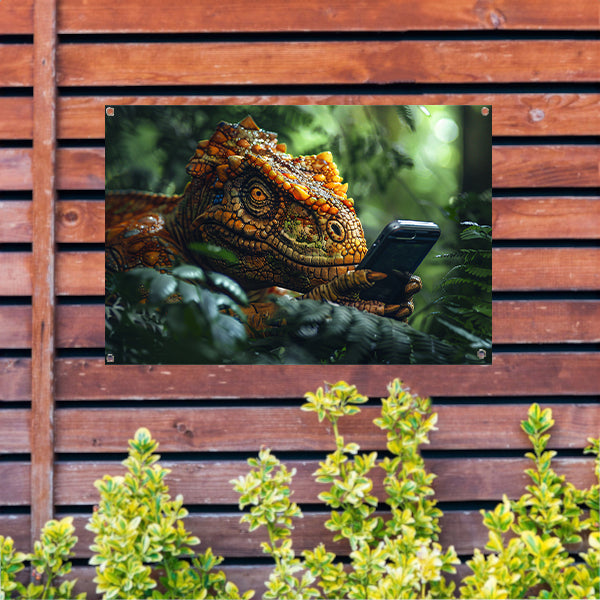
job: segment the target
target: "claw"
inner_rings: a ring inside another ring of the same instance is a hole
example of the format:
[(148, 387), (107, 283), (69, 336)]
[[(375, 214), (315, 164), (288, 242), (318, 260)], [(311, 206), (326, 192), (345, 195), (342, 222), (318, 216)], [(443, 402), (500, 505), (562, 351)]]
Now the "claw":
[(380, 272), (368, 270), (365, 270), (367, 278), (367, 279), (370, 283), (381, 280), (387, 278), (387, 274)]
[(391, 316), (391, 315), (395, 316), (395, 315), (400, 309), (402, 305), (398, 304), (394, 304), (396, 305), (384, 305), (384, 316)]

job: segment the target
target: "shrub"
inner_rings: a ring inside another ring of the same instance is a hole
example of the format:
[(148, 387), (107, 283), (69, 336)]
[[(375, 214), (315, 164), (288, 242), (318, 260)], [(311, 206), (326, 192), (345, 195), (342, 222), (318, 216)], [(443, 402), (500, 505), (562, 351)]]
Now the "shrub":
[[(314, 474), (317, 481), (331, 486), (318, 497), (331, 508), (331, 517), (325, 524), (337, 540), (346, 538), (350, 547), (350, 565), (345, 565), (321, 545), (297, 558), (291, 544), (292, 519), (303, 516), (298, 506), (291, 502), (290, 484), (293, 476), (267, 449), (260, 452), (258, 459), (249, 459), (250, 473), (231, 482), (240, 494), (240, 508), (251, 507), (242, 519), (253, 530), (265, 525), (270, 539), (262, 548), (276, 563), (264, 598), (297, 598), (312, 597), (335, 598), (454, 598), (455, 584), (444, 575), (454, 573), (459, 560), (452, 546), (444, 551), (438, 542), (440, 510), (436, 506), (431, 485), (435, 475), (427, 473), (417, 447), (428, 442), (428, 435), (435, 427), (437, 415), (430, 412), (430, 401), (408, 393), (397, 379), (389, 385), (389, 397), (382, 400), (381, 416), (374, 423), (386, 433), (389, 456), (378, 462), (376, 453), (359, 454), (359, 445), (345, 442), (338, 430), (339, 418), (356, 414), (367, 399), (344, 381), (309, 394), (303, 409), (317, 413), (319, 421), (329, 420), (337, 446)], [(600, 594), (600, 542), (598, 530), (598, 485), (580, 491), (552, 470), (551, 461), (556, 452), (546, 450), (553, 421), (551, 411), (533, 404), (521, 426), (534, 447), (527, 455), (535, 465), (526, 471), (532, 481), (523, 497), (513, 502), (506, 497), (493, 511), (482, 511), (484, 524), (490, 533), (485, 555), (476, 548), (473, 558), (466, 563), (473, 573), (465, 577), (459, 590), (461, 598), (598, 598)], [(373, 514), (380, 501), (372, 493), (371, 471), (377, 467), (385, 470), (384, 488), (390, 512), (387, 520)], [(569, 554), (567, 545), (581, 542), (586, 531), (589, 550), (580, 554), (580, 563)], [(598, 455), (598, 440), (585, 450)], [(596, 458), (596, 474), (600, 477), (600, 463)]]
[[(107, 600), (115, 598), (241, 598), (235, 585), (227, 581), (223, 572), (211, 572), (222, 561), (222, 557), (215, 557), (210, 549), (196, 557), (192, 547), (201, 542), (184, 528), (183, 520), (188, 514), (181, 495), (172, 500), (164, 480), (169, 471), (156, 463), (160, 457), (154, 453), (158, 446), (146, 428), (140, 428), (130, 442), (129, 456), (123, 463), (128, 469), (124, 476), (105, 476), (95, 484), (100, 493), (100, 504), (86, 527), (96, 534), (91, 550), (95, 553), (89, 562), (96, 566), (97, 591)], [(243, 595), (246, 600), (252, 593)]]
[[(367, 398), (344, 381), (307, 395), (302, 409), (316, 413), (319, 421), (329, 421), (336, 447), (314, 473), (317, 481), (329, 487), (318, 496), (331, 510), (325, 525), (335, 540), (346, 540), (350, 549), (349, 562), (343, 562), (321, 544), (296, 556), (291, 537), (294, 519), (303, 517), (300, 508), (292, 500), (293, 473), (266, 448), (248, 462), (250, 471), (232, 482), (242, 509), (249, 507), (242, 519), (252, 531), (265, 526), (269, 541), (262, 543), (262, 551), (273, 558), (274, 565), (264, 598), (454, 598), (507, 598), (600, 598), (599, 484), (580, 490), (553, 471), (551, 462), (556, 453), (547, 449), (553, 422), (551, 410), (532, 405), (522, 426), (534, 449), (526, 455), (534, 464), (526, 472), (532, 482), (518, 501), (504, 497), (494, 510), (481, 512), (489, 536), (484, 553), (477, 548), (466, 566), (471, 572), (456, 586), (451, 576), (460, 562), (453, 547), (443, 549), (439, 543), (441, 509), (437, 507), (432, 486), (435, 475), (427, 472), (419, 449), (436, 425), (437, 415), (431, 412), (431, 400), (413, 395), (396, 380), (389, 385), (376, 426), (386, 432), (388, 455), (379, 461), (376, 453), (361, 453), (358, 444), (346, 441), (339, 432), (339, 419), (358, 414)], [(164, 480), (169, 471), (158, 464), (157, 445), (147, 429), (140, 428), (130, 442), (125, 476), (106, 476), (95, 483), (101, 499), (87, 526), (95, 535), (90, 563), (96, 566), (97, 591), (107, 600), (122, 598), (251, 598), (252, 590), (242, 595), (217, 567), (223, 561), (209, 550), (197, 556), (193, 548), (200, 541), (186, 530), (183, 521), (187, 515), (181, 495), (172, 500)], [(64, 580), (70, 574), (75, 536), (71, 517), (48, 522), (30, 554), (15, 551), (12, 539), (0, 536), (0, 599), (72, 599), (75, 580)], [(381, 502), (373, 493), (372, 472), (381, 468), (384, 472), (383, 486), (389, 513), (384, 519), (376, 511)], [(15, 578), (30, 562), (36, 581), (26, 586)], [(592, 440), (586, 451), (595, 454), (595, 476), (600, 479), (599, 440)], [(569, 545), (582, 543), (585, 535), (588, 549), (576, 558), (569, 553)]]

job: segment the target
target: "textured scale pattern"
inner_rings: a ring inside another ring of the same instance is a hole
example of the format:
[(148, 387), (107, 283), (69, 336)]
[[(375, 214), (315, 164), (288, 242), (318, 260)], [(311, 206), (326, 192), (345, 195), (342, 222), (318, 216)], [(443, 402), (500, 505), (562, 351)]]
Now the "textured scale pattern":
[[(385, 275), (368, 271), (355, 272), (355, 267), (365, 256), (367, 248), (362, 227), (338, 170), (329, 151), (315, 155), (295, 157), (287, 153), (285, 145), (278, 143), (275, 133), (261, 130), (249, 116), (237, 124), (220, 122), (210, 139), (201, 141), (187, 166), (190, 181), (181, 195), (170, 196), (135, 192), (113, 192), (106, 195), (106, 271), (125, 271), (138, 267), (151, 267), (164, 272), (181, 263), (196, 264), (226, 274), (237, 281), (258, 300), (262, 291), (276, 286), (302, 293), (311, 298), (335, 302), (398, 319), (404, 319), (414, 310), (410, 298), (421, 288), (420, 279), (413, 277), (406, 288), (406, 303), (386, 306), (376, 301), (364, 301), (359, 298), (359, 291)], [(191, 246), (195, 242), (209, 243), (228, 250), (238, 258), (234, 263), (196, 253)], [(268, 318), (272, 305), (256, 301), (248, 311), (257, 323)]]
[[(121, 271), (140, 266), (151, 266), (160, 270), (168, 270), (178, 261), (205, 264), (231, 275), (249, 290), (277, 285), (300, 292), (305, 292), (353, 268), (366, 254), (366, 246), (363, 230), (330, 152), (294, 157), (287, 153), (285, 145), (277, 142), (276, 134), (259, 129), (251, 118), (247, 117), (238, 124), (220, 123), (210, 139), (201, 141), (187, 167), (191, 180), (181, 196), (169, 196), (135, 193), (112, 193), (107, 195), (107, 266), (109, 270)], [(239, 257), (238, 265), (214, 264), (190, 251), (189, 243), (207, 242), (230, 249)]]

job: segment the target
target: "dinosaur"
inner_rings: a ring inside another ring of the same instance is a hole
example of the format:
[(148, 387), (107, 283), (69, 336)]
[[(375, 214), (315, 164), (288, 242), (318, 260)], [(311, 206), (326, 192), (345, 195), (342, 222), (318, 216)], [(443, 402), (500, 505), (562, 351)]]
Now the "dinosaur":
[[(247, 312), (256, 323), (271, 316), (274, 304), (265, 301), (265, 292), (275, 286), (300, 293), (299, 297), (334, 302), (403, 321), (413, 312), (412, 298), (421, 288), (421, 280), (414, 275), (406, 285), (404, 303), (391, 305), (362, 300), (358, 293), (386, 275), (355, 268), (365, 255), (367, 248), (363, 231), (351, 198), (329, 151), (315, 155), (294, 157), (287, 153), (285, 144), (278, 143), (276, 133), (261, 130), (250, 116), (236, 124), (220, 122), (210, 139), (201, 141), (186, 168), (191, 178), (182, 194), (173, 196), (135, 192), (106, 192), (106, 271), (126, 271), (139, 267), (151, 267), (165, 273), (179, 263), (197, 264), (228, 275), (249, 292), (252, 301)], [(190, 251), (190, 242), (208, 243), (230, 250), (238, 259), (234, 264)]]

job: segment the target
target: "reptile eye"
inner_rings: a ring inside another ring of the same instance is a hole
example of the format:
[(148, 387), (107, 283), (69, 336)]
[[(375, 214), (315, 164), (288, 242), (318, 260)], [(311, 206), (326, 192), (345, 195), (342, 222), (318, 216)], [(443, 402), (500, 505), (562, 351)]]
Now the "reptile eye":
[(257, 179), (248, 182), (248, 185), (244, 187), (244, 191), (242, 197), (245, 207), (250, 213), (256, 216), (261, 217), (268, 215), (270, 213), (272, 206), (272, 193), (270, 188), (263, 182)]
[(259, 203), (263, 203), (266, 199), (266, 195), (264, 191), (259, 187), (255, 187), (250, 190), (250, 195), (254, 201), (254, 202)]
[(331, 219), (327, 223), (326, 227), (329, 235), (333, 240), (337, 242), (343, 242), (346, 236), (345, 230), (339, 221)]

